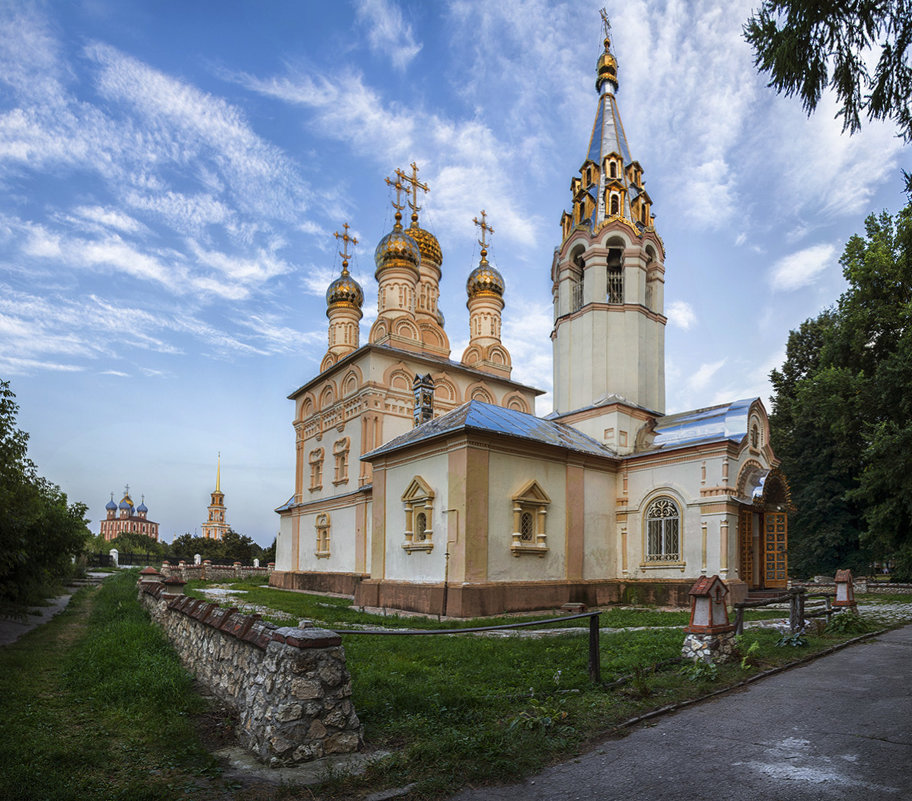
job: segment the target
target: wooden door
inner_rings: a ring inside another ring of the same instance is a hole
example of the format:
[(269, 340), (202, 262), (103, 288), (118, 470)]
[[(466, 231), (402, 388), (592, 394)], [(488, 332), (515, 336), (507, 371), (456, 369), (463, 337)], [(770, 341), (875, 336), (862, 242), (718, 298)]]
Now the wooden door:
[(766, 512), (764, 516), (764, 552), (763, 583), (766, 588), (787, 587), (787, 514), (783, 512)]
[(753, 574), (753, 528), (752, 524), (753, 514), (751, 508), (740, 508), (739, 513), (738, 533), (739, 539), (739, 576), (750, 588), (755, 585)]

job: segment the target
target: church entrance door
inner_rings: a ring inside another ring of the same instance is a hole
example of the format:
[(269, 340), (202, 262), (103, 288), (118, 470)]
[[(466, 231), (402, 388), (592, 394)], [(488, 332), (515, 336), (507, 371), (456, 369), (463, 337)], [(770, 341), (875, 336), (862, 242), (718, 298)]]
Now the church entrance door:
[(767, 511), (763, 516), (764, 537), (763, 542), (764, 558), (762, 575), (763, 587), (768, 588), (785, 588), (787, 584), (787, 512)]

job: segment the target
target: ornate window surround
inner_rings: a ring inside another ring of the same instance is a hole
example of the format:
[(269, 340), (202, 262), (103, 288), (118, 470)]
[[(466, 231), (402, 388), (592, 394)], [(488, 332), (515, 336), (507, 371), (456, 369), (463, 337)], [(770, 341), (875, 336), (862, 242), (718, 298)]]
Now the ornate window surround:
[[(683, 504), (666, 490), (651, 497), (645, 506), (642, 520), (643, 540), (643, 560), (639, 566), (644, 569), (678, 567), (682, 568), (686, 565), (683, 556)], [(654, 547), (654, 552), (650, 552), (650, 540)]]
[[(409, 554), (416, 551), (430, 552), (433, 548), (433, 508), (435, 496), (434, 492), (424, 479), (419, 476), (415, 476), (401, 497), (405, 508), (405, 524), (404, 541), (401, 547)], [(418, 529), (423, 523), (424, 529)]]
[(322, 473), (324, 454), (324, 449), (321, 447), (311, 451), (309, 455), (309, 462), (311, 471), (310, 478), (310, 491), (322, 490)]
[(315, 556), (318, 558), (326, 558), (331, 557), (330, 542), (331, 519), (329, 514), (325, 513), (318, 513), (315, 520), (316, 544)]
[(512, 497), (513, 525), (510, 550), (514, 557), (526, 554), (534, 554), (543, 558), (548, 551), (546, 528), (547, 509), (551, 502), (550, 498), (534, 478), (525, 484)]
[(347, 483), (348, 479), (348, 457), (350, 449), (350, 437), (343, 437), (333, 444), (332, 450), (335, 460), (333, 484), (335, 485)]

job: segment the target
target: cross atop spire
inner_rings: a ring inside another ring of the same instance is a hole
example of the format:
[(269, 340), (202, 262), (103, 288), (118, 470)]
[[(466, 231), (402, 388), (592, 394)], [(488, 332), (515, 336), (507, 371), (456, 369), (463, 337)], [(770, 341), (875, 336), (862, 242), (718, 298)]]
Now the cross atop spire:
[(605, 7), (602, 7), (599, 12), (602, 20), (605, 36), (606, 39), (609, 38), (611, 25), (608, 16), (607, 11)]
[(481, 210), (481, 221), (478, 220), (477, 217), (473, 218), (473, 222), (481, 231), (481, 238), (477, 241), (481, 247), (481, 255), (482, 259), (486, 259), (487, 251), (486, 233), (494, 234), (494, 229), (486, 223), (486, 214), (485, 210)]
[(353, 245), (358, 245), (358, 239), (348, 235), (349, 225), (346, 221), (343, 225), (344, 233), (340, 234), (334, 231), (334, 236), (337, 240), (341, 239), (343, 243), (343, 250), (338, 253), (343, 258), (342, 267), (342, 275), (348, 275), (348, 260), (350, 257), (348, 250), (349, 242)]
[(406, 177), (402, 170), (397, 168), (395, 171), (396, 180), (392, 181), (388, 176), (385, 180), (388, 185), (394, 187), (396, 194), (396, 200), (392, 202), (392, 206), (397, 210), (395, 215), (396, 221), (394, 228), (401, 228), (401, 222), (402, 212), (404, 205), (401, 201), (401, 193), (405, 190), (402, 181)]
[(429, 191), (428, 185), (419, 181), (417, 176), (419, 169), (414, 161), (410, 165), (412, 172), (410, 176), (400, 170), (396, 170), (397, 178), (411, 186), (411, 199), (407, 201), (409, 206), (412, 210), (412, 221), (417, 223), (417, 213), (421, 208), (417, 202), (419, 189), (426, 193)]

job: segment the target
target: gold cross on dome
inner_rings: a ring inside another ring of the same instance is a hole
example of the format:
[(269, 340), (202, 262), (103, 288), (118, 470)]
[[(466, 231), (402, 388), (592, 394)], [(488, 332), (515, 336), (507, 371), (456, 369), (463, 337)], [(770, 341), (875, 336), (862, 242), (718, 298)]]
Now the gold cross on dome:
[(416, 215), (421, 208), (417, 202), (418, 197), (417, 193), (420, 188), (426, 194), (429, 190), (427, 183), (421, 183), (417, 177), (419, 169), (414, 161), (410, 165), (412, 172), (410, 176), (398, 169), (396, 173), (400, 180), (411, 186), (411, 200), (407, 201), (409, 206)]
[(400, 214), (405, 205), (401, 203), (401, 194), (404, 189), (401, 181), (405, 174), (399, 169), (395, 169), (396, 180), (392, 181), (388, 176), (385, 180), (388, 185), (393, 186), (396, 192), (396, 200), (391, 204)]
[(610, 22), (608, 17), (606, 8), (604, 6), (600, 11), (600, 15), (602, 20), (605, 34), (605, 37), (608, 38), (610, 31)]
[(473, 223), (481, 229), (481, 239), (477, 241), (481, 247), (483, 252), (487, 249), (486, 237), (486, 233), (494, 234), (494, 229), (486, 223), (486, 214), (485, 210), (481, 210), (481, 222), (477, 218), (473, 218)]
[(343, 260), (343, 269), (347, 268), (348, 260), (350, 257), (348, 250), (349, 242), (353, 245), (358, 245), (358, 239), (349, 235), (349, 225), (346, 221), (343, 225), (345, 233), (341, 234), (334, 232), (334, 237), (343, 241), (343, 251), (338, 251)]

